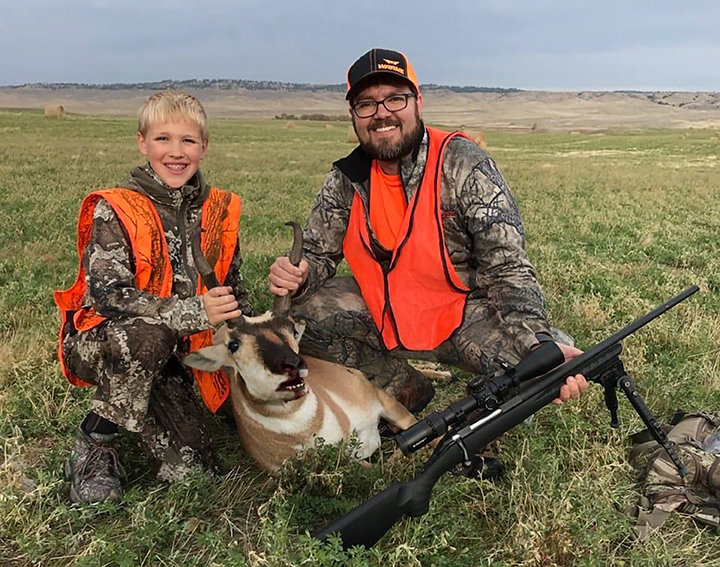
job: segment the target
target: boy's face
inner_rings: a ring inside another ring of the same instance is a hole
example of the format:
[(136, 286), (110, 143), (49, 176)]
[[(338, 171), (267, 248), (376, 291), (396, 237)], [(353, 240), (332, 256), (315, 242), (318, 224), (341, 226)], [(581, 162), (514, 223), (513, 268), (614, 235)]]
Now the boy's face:
[(203, 141), (200, 126), (192, 120), (152, 124), (144, 137), (139, 131), (137, 135), (139, 151), (147, 157), (152, 168), (162, 181), (172, 188), (178, 189), (184, 186), (198, 170), (201, 161), (207, 150), (207, 141)]

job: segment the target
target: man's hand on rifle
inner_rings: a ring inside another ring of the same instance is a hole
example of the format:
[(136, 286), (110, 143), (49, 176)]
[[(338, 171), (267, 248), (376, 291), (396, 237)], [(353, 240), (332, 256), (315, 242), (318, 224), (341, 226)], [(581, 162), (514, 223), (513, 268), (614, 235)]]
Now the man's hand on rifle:
[[(555, 404), (560, 404), (569, 400), (577, 398), (588, 389), (588, 383), (583, 375), (579, 374), (574, 376), (569, 376), (566, 381), (561, 387), (559, 397), (552, 401)], [(560, 343), (556, 343), (564, 355), (566, 362), (583, 353), (580, 349)]]

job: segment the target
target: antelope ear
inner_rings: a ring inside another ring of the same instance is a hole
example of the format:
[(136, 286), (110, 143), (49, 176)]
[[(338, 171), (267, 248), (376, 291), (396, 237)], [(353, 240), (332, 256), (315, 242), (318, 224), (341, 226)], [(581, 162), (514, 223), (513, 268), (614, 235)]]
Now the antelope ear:
[(227, 343), (226, 337), (227, 337), (229, 333), (227, 325), (224, 324), (214, 332), (213, 339), (213, 344)]
[(227, 347), (223, 344), (216, 344), (193, 352), (183, 358), (182, 362), (189, 367), (208, 372), (215, 372), (222, 366), (233, 366), (233, 361)]
[(293, 325), (293, 335), (298, 344), (306, 328), (306, 322), (303, 320), (297, 321), (293, 320), (295, 319), (289, 318)]

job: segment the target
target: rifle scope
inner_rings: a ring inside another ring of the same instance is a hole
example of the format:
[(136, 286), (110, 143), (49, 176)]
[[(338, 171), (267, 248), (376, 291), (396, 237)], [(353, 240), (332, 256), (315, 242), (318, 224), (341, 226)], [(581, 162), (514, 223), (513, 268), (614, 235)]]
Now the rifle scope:
[(564, 362), (564, 356), (555, 342), (549, 341), (542, 344), (514, 367), (507, 368), (505, 372), (487, 381), (483, 387), (464, 398), (451, 404), (448, 408), (440, 412), (431, 412), (425, 418), (395, 437), (395, 441), (405, 456), (409, 455), (446, 433), (448, 428), (463, 420), (474, 410), (492, 410), (498, 407), (508, 390), (528, 380), (541, 376)]

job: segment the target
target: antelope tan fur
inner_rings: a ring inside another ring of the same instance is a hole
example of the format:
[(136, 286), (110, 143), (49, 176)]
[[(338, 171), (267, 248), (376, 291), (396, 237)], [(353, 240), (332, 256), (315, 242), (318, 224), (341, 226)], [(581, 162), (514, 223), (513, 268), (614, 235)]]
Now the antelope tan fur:
[[(315, 444), (315, 439), (321, 437), (329, 444), (349, 438), (354, 431), (360, 444), (355, 456), (359, 459), (366, 459), (380, 447), (379, 419), (383, 418), (396, 428), (404, 430), (416, 422), (412, 414), (383, 390), (374, 388), (361, 372), (315, 358), (299, 356), (298, 344), (305, 326), (288, 317), (290, 298), (277, 296), (272, 311), (257, 317), (240, 317), (229, 321), (216, 333), (213, 345), (193, 352), (182, 361), (189, 366), (207, 371), (214, 371), (222, 367), (229, 368), (233, 412), (243, 445), (263, 469), (275, 473), (286, 459)], [(200, 253), (199, 233), (193, 238), (192, 247), (196, 263), (207, 288), (218, 286), (212, 270)], [(297, 265), (302, 247), (300, 226), (292, 222), (295, 233), (295, 241), (290, 254), (291, 261)]]

